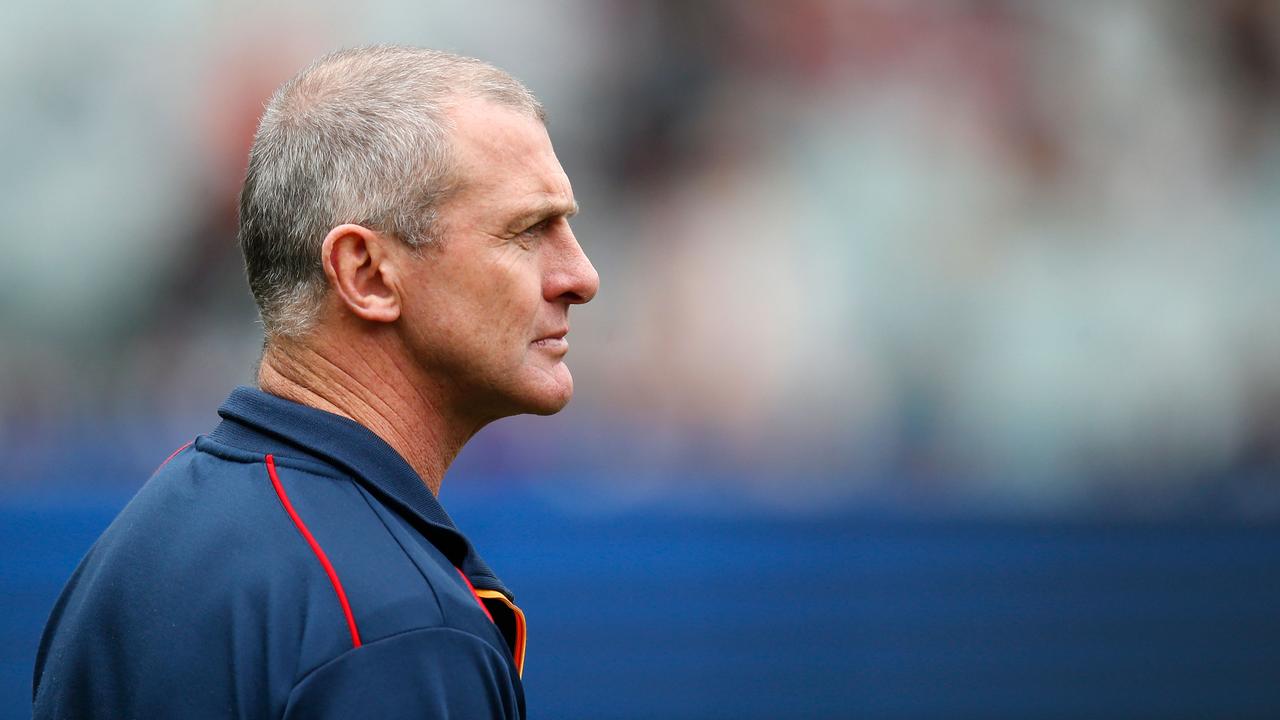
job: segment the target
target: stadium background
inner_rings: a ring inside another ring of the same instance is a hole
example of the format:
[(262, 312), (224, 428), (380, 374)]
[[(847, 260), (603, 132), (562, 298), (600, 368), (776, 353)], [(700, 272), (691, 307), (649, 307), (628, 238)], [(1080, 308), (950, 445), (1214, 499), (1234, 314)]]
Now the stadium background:
[(519, 597), (531, 620), (527, 692), (534, 718), (1280, 717), (1280, 15), (1280, 2), (614, 2), (358, 3), (73, 1), (0, 5), (0, 211), (0, 717), (28, 715), (32, 655), (47, 611), (78, 558), (163, 457), (216, 422), (213, 410), (233, 385), (250, 382), (259, 339), (234, 240), (234, 201), (257, 113), (270, 90), (309, 59), (341, 45), (401, 41), (477, 55), (514, 72), (546, 101), (552, 137), (584, 210), (574, 228), (603, 278), (599, 299), (574, 314), (575, 403), (554, 419), (506, 419), (481, 433), (449, 473), (441, 498)]

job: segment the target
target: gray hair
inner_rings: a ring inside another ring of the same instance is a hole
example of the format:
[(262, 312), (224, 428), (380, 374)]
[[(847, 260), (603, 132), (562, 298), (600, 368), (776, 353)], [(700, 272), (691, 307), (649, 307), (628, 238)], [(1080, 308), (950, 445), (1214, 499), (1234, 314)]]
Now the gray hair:
[(450, 154), (451, 123), (445, 111), (450, 101), (462, 97), (480, 97), (530, 114), (545, 122), (544, 109), (528, 89), (505, 72), (479, 60), (431, 50), (397, 46), (374, 46), (339, 51), (318, 59), (278, 89), (268, 103), (257, 130), (240, 199), (239, 242), (244, 253), (249, 284), (260, 312), (266, 338), (303, 336), (314, 328), (327, 287), (320, 255), (323, 239), (333, 227), (352, 222), (395, 237), (415, 249), (439, 239), (437, 209), (463, 179), (455, 177)]

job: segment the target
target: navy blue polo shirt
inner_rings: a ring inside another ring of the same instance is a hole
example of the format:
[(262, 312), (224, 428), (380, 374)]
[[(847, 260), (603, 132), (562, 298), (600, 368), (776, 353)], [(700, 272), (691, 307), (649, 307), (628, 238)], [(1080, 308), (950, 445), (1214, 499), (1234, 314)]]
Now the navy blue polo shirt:
[(222, 423), (170, 457), (111, 524), (81, 562), (56, 603), (39, 646), (33, 684), (35, 718), (523, 718), (524, 619), (507, 590), (461, 534), (419, 476), (388, 444), (356, 422), (249, 388), (237, 388), (221, 408)]

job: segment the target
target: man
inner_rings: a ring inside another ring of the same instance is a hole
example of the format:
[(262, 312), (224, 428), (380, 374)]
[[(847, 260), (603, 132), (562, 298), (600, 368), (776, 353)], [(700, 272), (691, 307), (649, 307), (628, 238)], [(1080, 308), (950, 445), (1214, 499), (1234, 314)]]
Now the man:
[(351, 718), (523, 717), (524, 620), (507, 590), (453, 525), (435, 497), (447, 467), (467, 440), (491, 420), (519, 413), (554, 414), (569, 401), (574, 383), (564, 363), (569, 306), (591, 300), (599, 280), (566, 221), (577, 210), (569, 181), (553, 153), (537, 100), (512, 77), (479, 61), (420, 49), (376, 47), (339, 52), (319, 60), (276, 91), (259, 126), (241, 199), (240, 241), (267, 338), (256, 389), (238, 388), (220, 409), (221, 425), (171, 456), (99, 539), (73, 575), (55, 607), (40, 645), (33, 681), (36, 718)]

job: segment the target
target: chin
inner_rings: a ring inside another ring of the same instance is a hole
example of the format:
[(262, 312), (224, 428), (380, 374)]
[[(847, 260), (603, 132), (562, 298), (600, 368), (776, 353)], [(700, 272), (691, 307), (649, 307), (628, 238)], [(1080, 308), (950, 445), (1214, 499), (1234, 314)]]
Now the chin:
[(522, 412), (530, 414), (545, 416), (557, 413), (568, 404), (573, 394), (573, 380), (567, 369), (561, 366), (561, 372), (555, 373), (550, 376), (543, 376), (537, 384), (525, 395)]
[(558, 394), (540, 397), (530, 403), (524, 412), (530, 414), (545, 416), (553, 415), (557, 413), (567, 406), (572, 396), (572, 387)]

